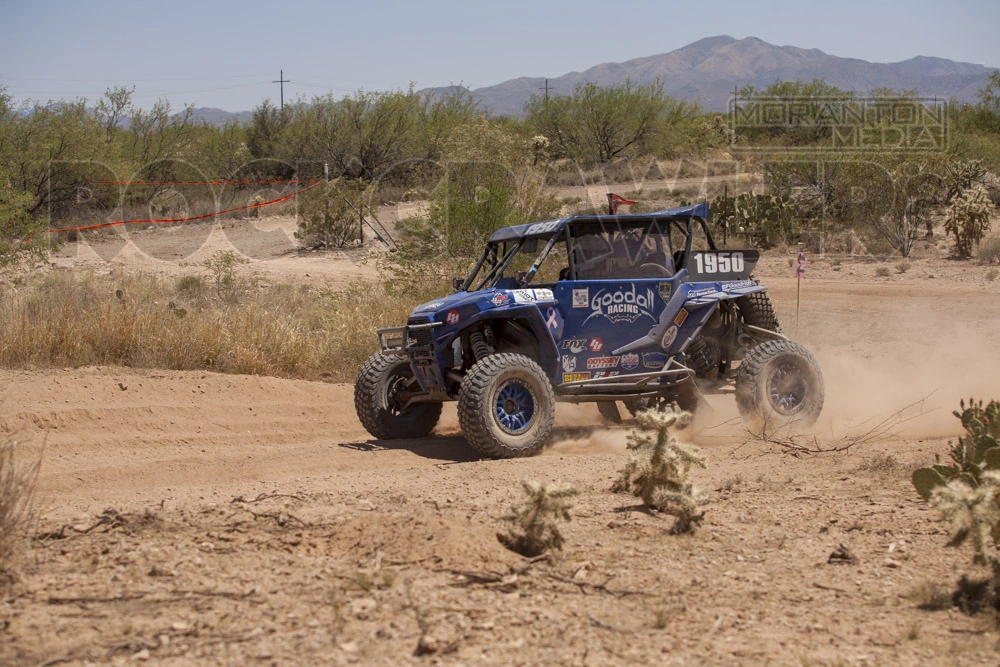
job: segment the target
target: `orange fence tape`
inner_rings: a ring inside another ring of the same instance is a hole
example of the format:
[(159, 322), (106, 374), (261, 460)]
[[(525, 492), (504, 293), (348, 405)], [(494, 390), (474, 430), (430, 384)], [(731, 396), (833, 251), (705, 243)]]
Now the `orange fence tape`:
[(262, 208), (287, 201), (316, 186), (323, 181), (316, 181), (304, 188), (279, 198), (269, 201), (190, 217), (170, 219), (145, 219), (127, 220), (99, 223), (85, 226), (47, 230), (48, 233), (55, 233), (77, 231), (85, 231), (123, 225), (136, 224), (157, 224), (186, 222), (204, 219), (238, 211)]
[(241, 181), (231, 180), (197, 181), (127, 181), (97, 180), (87, 179), (89, 184), (118, 185), (262, 185), (277, 184), (300, 183), (317, 183), (321, 179), (297, 179), (275, 180), (245, 180)]

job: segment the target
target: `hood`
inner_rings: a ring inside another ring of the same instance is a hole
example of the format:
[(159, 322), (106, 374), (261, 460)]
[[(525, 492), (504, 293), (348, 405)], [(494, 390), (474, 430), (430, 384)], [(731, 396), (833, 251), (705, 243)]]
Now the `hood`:
[(554, 301), (552, 290), (544, 288), (514, 289), (501, 289), (491, 288), (474, 292), (460, 292), (419, 305), (411, 312), (411, 317), (427, 317), (432, 321), (439, 321), (452, 325), (484, 311), (531, 303), (544, 303)]

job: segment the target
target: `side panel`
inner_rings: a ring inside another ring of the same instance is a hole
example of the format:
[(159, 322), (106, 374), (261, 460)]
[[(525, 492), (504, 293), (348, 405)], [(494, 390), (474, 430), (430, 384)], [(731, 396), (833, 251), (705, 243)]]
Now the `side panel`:
[(681, 285), (682, 275), (669, 278), (657, 278), (598, 280), (580, 280), (555, 284), (553, 288), (564, 323), (562, 334), (558, 340), (559, 354), (557, 384), (641, 372), (650, 368), (660, 369), (667, 362), (667, 356), (657, 340), (650, 339), (633, 346), (665, 317), (673, 317), (680, 308), (679, 304), (671, 316), (668, 303)]

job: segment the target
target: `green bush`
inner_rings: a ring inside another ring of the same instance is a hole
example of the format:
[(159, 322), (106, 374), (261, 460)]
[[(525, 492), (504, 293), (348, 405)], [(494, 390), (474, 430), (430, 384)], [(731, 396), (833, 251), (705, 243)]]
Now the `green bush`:
[(995, 209), (984, 188), (977, 186), (965, 192), (955, 199), (948, 212), (945, 224), (945, 231), (955, 236), (956, 244), (956, 253), (961, 257), (971, 257), (973, 246), (978, 243), (990, 230), (990, 216)]

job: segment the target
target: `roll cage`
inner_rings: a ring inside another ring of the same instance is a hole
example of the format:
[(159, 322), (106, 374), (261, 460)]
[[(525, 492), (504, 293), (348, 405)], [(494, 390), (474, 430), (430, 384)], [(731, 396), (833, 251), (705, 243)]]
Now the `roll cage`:
[[(686, 267), (700, 229), (704, 236), (704, 249), (717, 250), (716, 245), (708, 225), (708, 205), (703, 204), (645, 214), (577, 216), (504, 228), (494, 233), (467, 278), (455, 286), (461, 291), (477, 291), (490, 288), (519, 288), (530, 284), (545, 261), (560, 244), (564, 244), (566, 265), (559, 273), (559, 280), (673, 276)], [(515, 264), (529, 267), (524, 270), (514, 270)]]

